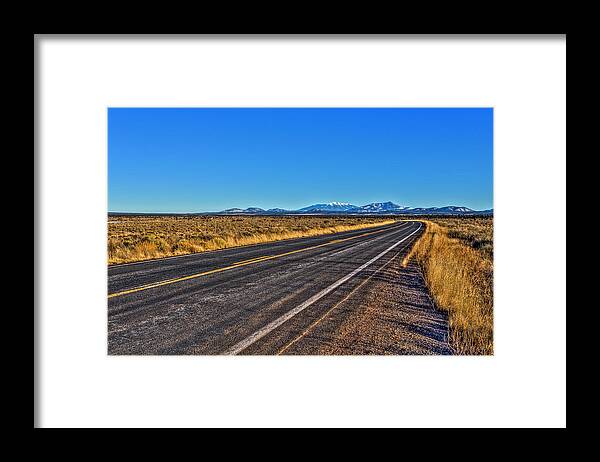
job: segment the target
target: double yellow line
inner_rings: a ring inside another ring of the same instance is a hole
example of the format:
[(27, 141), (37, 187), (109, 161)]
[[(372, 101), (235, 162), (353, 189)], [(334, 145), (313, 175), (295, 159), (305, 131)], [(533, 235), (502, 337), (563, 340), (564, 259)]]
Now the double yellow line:
[(321, 244), (275, 255), (269, 255), (258, 257), (252, 259), (236, 262), (228, 266), (206, 271), (183, 277), (166, 280), (137, 287), (119, 292), (109, 294), (108, 299), (162, 286), (213, 274), (253, 264), (286, 256), (293, 254), (310, 250), (326, 246), (331, 244), (343, 242), (362, 237), (387, 231), (389, 228), (380, 230), (374, 231), (342, 239), (337, 239)]

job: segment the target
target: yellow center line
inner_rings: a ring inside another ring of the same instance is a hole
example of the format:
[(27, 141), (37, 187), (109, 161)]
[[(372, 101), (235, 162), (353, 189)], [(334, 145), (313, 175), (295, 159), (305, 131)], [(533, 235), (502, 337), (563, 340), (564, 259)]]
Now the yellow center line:
[(269, 257), (271, 256), (267, 255), (264, 255), (266, 256), (257, 257), (250, 259), (237, 262), (236, 262), (232, 264), (236, 265), (244, 263), (252, 263), (260, 261)]
[(178, 278), (170, 279), (137, 287), (108, 295), (108, 298), (112, 298), (166, 285), (175, 283), (225, 271), (232, 269), (241, 267), (294, 254), (318, 248), (332, 244), (342, 242), (366, 236), (383, 232), (389, 229), (386, 229), (374, 231), (341, 239), (337, 239), (321, 244), (279, 254), (262, 256), (247, 260), (236, 262), (228, 266), (215, 269)]

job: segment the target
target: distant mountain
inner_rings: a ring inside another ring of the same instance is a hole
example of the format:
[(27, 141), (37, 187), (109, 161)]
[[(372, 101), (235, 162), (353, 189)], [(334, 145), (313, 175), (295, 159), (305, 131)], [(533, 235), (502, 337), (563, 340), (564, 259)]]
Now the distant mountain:
[(398, 212), (410, 209), (410, 207), (398, 205), (392, 202), (379, 202), (375, 203), (371, 203), (360, 207), (359, 208), (362, 213), (371, 213), (394, 212)]
[(445, 212), (452, 213), (470, 213), (474, 212), (474, 210), (466, 207), (456, 206), (445, 206), (447, 207), (442, 207), (437, 209), (438, 212), (442, 212), (447, 213)]
[(362, 206), (358, 206), (345, 202), (335, 202), (316, 204), (301, 208), (297, 210), (288, 210), (280, 208), (273, 208), (266, 210), (256, 207), (250, 207), (245, 209), (233, 208), (217, 212), (217, 214), (253, 215), (294, 214), (336, 214), (338, 215), (353, 214), (400, 215), (398, 214), (412, 215), (493, 215), (493, 209), (478, 211), (463, 206), (425, 207), (412, 207), (399, 205), (389, 201), (387, 202), (378, 202), (367, 204)]
[(446, 206), (444, 207), (440, 207), (418, 208), (412, 208), (408, 210), (409, 213), (418, 214), (453, 214), (474, 213), (475, 211), (471, 209), (466, 207), (452, 206)]
[(243, 209), (237, 208), (232, 208), (221, 211), (220, 213), (225, 214), (232, 214), (243, 213), (244, 211)]
[(438, 214), (449, 214), (453, 215), (464, 214), (473, 214), (478, 212), (469, 208), (465, 207), (451, 206), (447, 206), (443, 207), (409, 207), (394, 213), (409, 214), (417, 215)]
[(280, 208), (271, 208), (273, 209), (269, 209), (265, 212), (270, 213), (287, 213), (288, 211), (288, 210)]
[(235, 208), (227, 209), (220, 212), (222, 214), (260, 214), (265, 212), (265, 210), (261, 208), (254, 207), (250, 207), (245, 209)]
[(300, 212), (309, 213), (324, 212), (357, 212), (360, 208), (354, 205), (348, 203), (340, 202), (332, 202), (325, 204), (317, 204), (302, 208), (297, 211)]

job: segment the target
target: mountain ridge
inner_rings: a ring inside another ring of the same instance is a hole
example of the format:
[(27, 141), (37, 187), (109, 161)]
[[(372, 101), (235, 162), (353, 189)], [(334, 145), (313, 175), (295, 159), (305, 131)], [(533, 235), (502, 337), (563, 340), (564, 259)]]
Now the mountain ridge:
[(375, 202), (359, 206), (346, 202), (336, 202), (314, 204), (294, 210), (290, 210), (281, 208), (271, 208), (266, 210), (258, 207), (249, 207), (245, 209), (237, 208), (232, 208), (217, 212), (210, 212), (207, 214), (215, 214), (266, 215), (291, 214), (295, 215), (310, 214), (350, 214), (354, 215), (365, 214), (385, 215), (388, 214), (415, 214), (419, 215), (434, 214), (471, 215), (478, 215), (493, 214), (493, 209), (479, 210), (474, 210), (463, 206), (449, 205), (441, 207), (411, 207), (397, 204), (391, 201), (383, 202)]

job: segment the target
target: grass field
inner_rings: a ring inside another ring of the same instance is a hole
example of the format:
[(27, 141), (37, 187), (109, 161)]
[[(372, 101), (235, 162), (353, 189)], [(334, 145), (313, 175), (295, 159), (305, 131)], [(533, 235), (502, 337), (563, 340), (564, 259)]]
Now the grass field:
[(427, 218), (427, 230), (404, 261), (415, 257), (422, 268), (428, 286), (438, 308), (448, 313), (449, 321), (449, 337), (450, 345), (457, 354), (468, 355), (493, 355), (493, 217), (482, 218), (463, 217), (461, 218)]
[(187, 254), (286, 239), (318, 235), (372, 227), (394, 222), (388, 218), (277, 216), (279, 217), (254, 216), (110, 216), (108, 222), (108, 264), (147, 260), (155, 258)]

